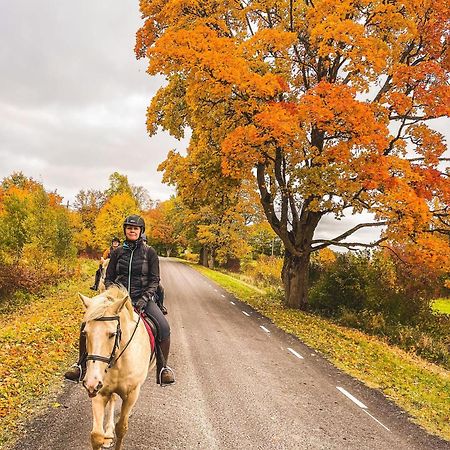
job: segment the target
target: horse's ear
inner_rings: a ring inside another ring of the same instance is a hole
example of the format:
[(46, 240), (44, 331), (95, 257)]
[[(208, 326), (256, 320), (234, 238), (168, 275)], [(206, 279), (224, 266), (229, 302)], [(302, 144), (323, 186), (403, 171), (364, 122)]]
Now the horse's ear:
[(116, 302), (113, 306), (113, 311), (115, 314), (119, 314), (122, 309), (125, 305), (129, 297), (127, 293), (122, 299)]
[(87, 309), (91, 301), (91, 298), (87, 297), (80, 293), (78, 293), (79, 297), (83, 304), (86, 309)]

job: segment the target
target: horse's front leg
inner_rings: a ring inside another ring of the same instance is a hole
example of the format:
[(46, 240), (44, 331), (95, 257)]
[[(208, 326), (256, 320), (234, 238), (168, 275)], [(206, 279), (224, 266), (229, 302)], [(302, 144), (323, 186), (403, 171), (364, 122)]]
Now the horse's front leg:
[(109, 399), (110, 398), (100, 395), (96, 395), (92, 400), (93, 422), (93, 427), (91, 433), (91, 442), (93, 450), (100, 450), (104, 443), (105, 439), (105, 435), (104, 431), (103, 424), (105, 413), (105, 407)]
[(112, 447), (114, 440), (115, 435), (114, 434), (115, 430), (114, 415), (114, 411), (115, 405), (117, 398), (117, 394), (113, 393), (109, 401), (106, 406), (105, 411), (105, 417), (104, 421), (105, 425), (105, 432), (103, 448), (108, 448)]
[(140, 385), (134, 391), (129, 392), (128, 396), (122, 399), (122, 406), (120, 414), (120, 418), (115, 428), (117, 440), (115, 450), (121, 450), (123, 443), (123, 439), (128, 429), (128, 421), (130, 413), (138, 398), (140, 390)]

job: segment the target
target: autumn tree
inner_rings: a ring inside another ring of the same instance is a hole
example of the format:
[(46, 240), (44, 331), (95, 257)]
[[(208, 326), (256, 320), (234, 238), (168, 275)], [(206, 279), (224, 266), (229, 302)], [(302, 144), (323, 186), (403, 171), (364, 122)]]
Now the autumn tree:
[[(116, 235), (122, 236), (121, 224), (126, 215), (150, 208), (154, 203), (151, 199), (149, 194), (144, 187), (130, 184), (126, 175), (115, 172), (109, 176), (109, 187), (103, 191), (91, 189), (80, 191), (75, 198), (74, 211), (79, 214), (79, 218), (73, 218), (76, 229), (76, 243), (78, 250), (90, 252), (101, 249)], [(117, 212), (112, 210), (117, 207)]]
[(42, 184), (20, 173), (15, 173), (0, 182), (0, 300), (16, 290), (21, 289), (34, 291), (42, 285), (52, 283), (70, 274), (75, 263), (76, 249), (74, 242), (75, 227), (72, 218), (72, 213), (62, 205), (62, 198), (54, 192), (47, 192)]
[(87, 189), (89, 190), (80, 190), (75, 198), (74, 205), (74, 210), (78, 212), (81, 215), (81, 219), (85, 227), (90, 230), (93, 231), (95, 227), (95, 220), (101, 208), (106, 200), (106, 194), (99, 190)]
[(253, 223), (248, 226), (248, 241), (254, 254), (257, 255), (264, 254), (270, 256), (281, 256), (282, 248), (282, 242), (273, 230), (268, 222), (261, 222)]
[(122, 194), (126, 194), (134, 198), (140, 210), (148, 209), (152, 207), (153, 203), (148, 192), (145, 188), (141, 186), (137, 186), (130, 184), (127, 176), (119, 173), (120, 172), (115, 172), (109, 176), (109, 186), (104, 193), (105, 197), (108, 199), (115, 195)]
[[(440, 165), (445, 148), (442, 135), (431, 128), (428, 121), (448, 115), (450, 106), (449, 95), (448, 4), (431, 0), (316, 0), (202, 1), (140, 0), (140, 8), (145, 22), (137, 34), (136, 55), (149, 58), (149, 75), (165, 75), (167, 83), (154, 97), (148, 111), (147, 123), (150, 134), (162, 127), (179, 139), (188, 127), (193, 131), (187, 157), (169, 155), (190, 166), (201, 159), (203, 167), (211, 155), (220, 156), (223, 177), (240, 181), (255, 179), (267, 220), (285, 246), (283, 274), (286, 305), (302, 308), (307, 306), (308, 270), (311, 254), (332, 245), (352, 249), (370, 245), (388, 246), (397, 241), (428, 245), (428, 253), (445, 242), (434, 236), (449, 229), (447, 220), (450, 195), (448, 176)], [(361, 222), (327, 239), (316, 237), (317, 224), (328, 214), (338, 219), (349, 213), (356, 215), (370, 211), (374, 220)], [(359, 229), (382, 227), (381, 238), (369, 244), (358, 242), (354, 235)], [(213, 186), (222, 183), (215, 172), (208, 180)], [(185, 177), (196, 177), (197, 173), (186, 170)]]
[(123, 236), (123, 220), (129, 215), (139, 213), (137, 202), (129, 192), (125, 192), (116, 194), (109, 198), (100, 211), (95, 221), (95, 234), (93, 240), (94, 243), (98, 249), (102, 249), (110, 243), (113, 237), (118, 236), (118, 237)]
[(183, 217), (178, 212), (179, 210), (176, 198), (172, 198), (166, 201), (158, 203), (155, 207), (147, 211), (143, 214), (146, 224), (146, 232), (148, 243), (152, 246), (159, 252), (164, 254), (168, 257), (177, 253), (177, 248), (186, 246), (186, 240), (184, 232), (184, 228)]
[(250, 249), (246, 242), (246, 222), (254, 217), (257, 213), (252, 205), (253, 199), (252, 192), (245, 183), (239, 182), (232, 177), (222, 176), (221, 165), (221, 159), (219, 149), (212, 146), (205, 147), (204, 143), (193, 136), (189, 146), (189, 153), (191, 157), (185, 158), (174, 152), (170, 152), (166, 161), (160, 165), (160, 170), (164, 170), (163, 181), (177, 186), (177, 198), (181, 203), (184, 215), (183, 221), (187, 230), (191, 230), (191, 234), (200, 247), (200, 264), (212, 267), (218, 263), (225, 264), (234, 259), (243, 257)]

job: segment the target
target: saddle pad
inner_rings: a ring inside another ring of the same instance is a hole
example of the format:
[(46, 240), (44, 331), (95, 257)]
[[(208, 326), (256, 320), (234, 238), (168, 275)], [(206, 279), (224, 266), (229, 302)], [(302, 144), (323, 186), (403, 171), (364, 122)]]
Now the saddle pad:
[(155, 349), (155, 338), (150, 326), (142, 313), (139, 313), (140, 316), (142, 321), (144, 324), (146, 329), (149, 336), (150, 343), (151, 347), (151, 352), (154, 353)]

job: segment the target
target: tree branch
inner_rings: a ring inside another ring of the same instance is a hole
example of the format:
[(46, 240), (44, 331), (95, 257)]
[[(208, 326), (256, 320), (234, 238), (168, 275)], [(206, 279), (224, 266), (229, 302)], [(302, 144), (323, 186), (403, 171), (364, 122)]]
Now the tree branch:
[(365, 243), (344, 243), (332, 240), (324, 240), (312, 241), (315, 242), (323, 242), (323, 244), (313, 247), (312, 246), (312, 251), (317, 251), (332, 245), (348, 248), (350, 250), (356, 250), (360, 247), (365, 248), (372, 248), (378, 246), (388, 238), (384, 237), (372, 243), (367, 244)]
[[(360, 223), (352, 228), (351, 228), (344, 233), (330, 240), (335, 241), (341, 241), (347, 237), (351, 235), (362, 228), (373, 227), (381, 227), (388, 224), (388, 222), (372, 222), (368, 223)], [(318, 242), (324, 242), (323, 240), (319, 239), (320, 240), (316, 240), (312, 241), (312, 245)]]

